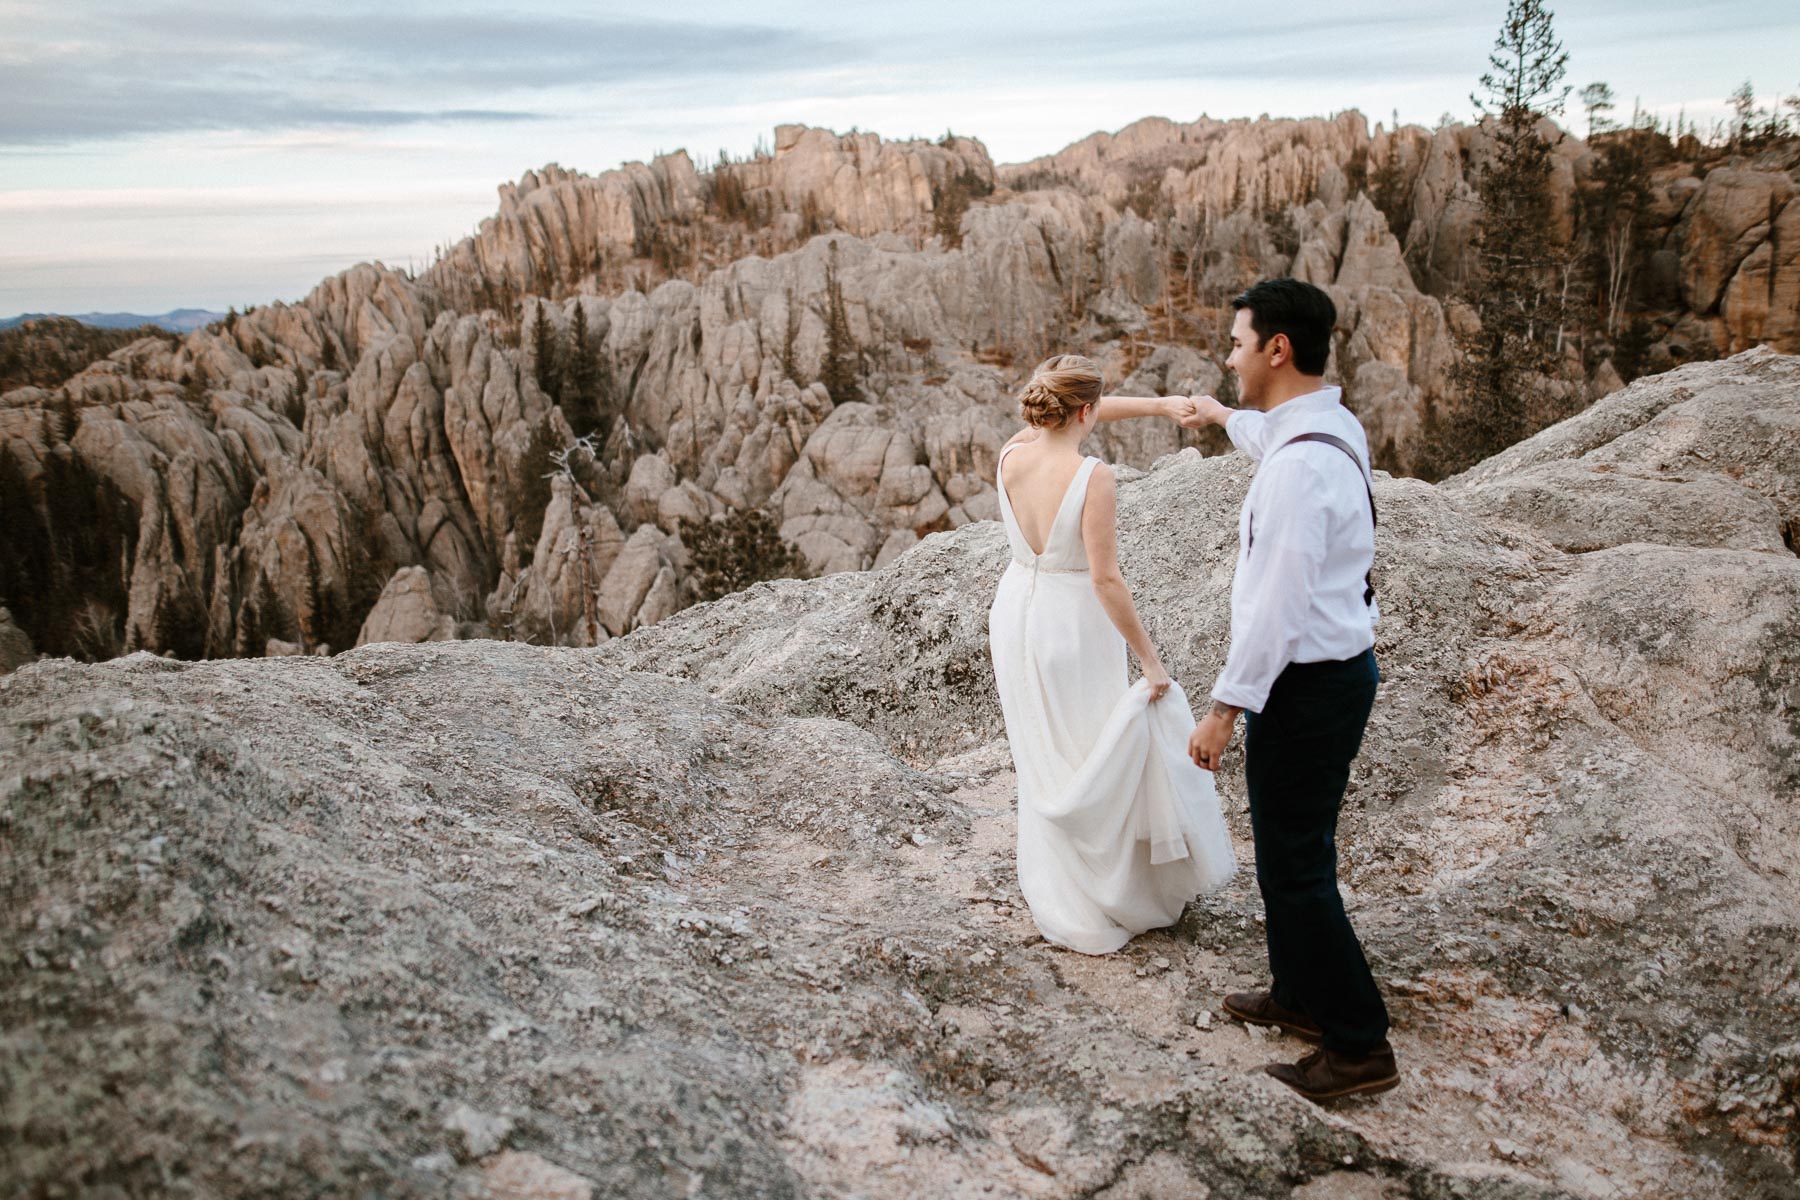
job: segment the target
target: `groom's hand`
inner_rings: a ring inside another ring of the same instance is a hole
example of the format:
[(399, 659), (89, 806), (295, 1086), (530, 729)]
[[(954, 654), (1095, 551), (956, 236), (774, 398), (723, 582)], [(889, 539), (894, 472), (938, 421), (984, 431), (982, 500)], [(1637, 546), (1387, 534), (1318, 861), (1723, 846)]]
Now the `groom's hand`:
[(1234, 734), (1238, 709), (1215, 702), (1211, 710), (1196, 727), (1190, 736), (1188, 750), (1191, 758), (1197, 766), (1210, 771), (1218, 771), (1225, 750)]
[(1223, 427), (1233, 410), (1222, 404), (1210, 395), (1187, 397), (1192, 406), (1192, 412), (1188, 415), (1180, 418), (1180, 424), (1189, 428), (1203, 428), (1208, 425), (1215, 424)]

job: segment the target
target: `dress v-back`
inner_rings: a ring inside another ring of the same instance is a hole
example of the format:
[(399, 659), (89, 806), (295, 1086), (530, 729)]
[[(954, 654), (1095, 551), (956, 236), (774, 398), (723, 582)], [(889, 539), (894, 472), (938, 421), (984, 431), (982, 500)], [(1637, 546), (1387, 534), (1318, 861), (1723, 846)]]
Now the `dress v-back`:
[[(1101, 460), (1093, 456), (1086, 456), (1065, 489), (1045, 539), (1044, 549), (1041, 553), (1033, 551), (1019, 523), (1002, 480), (1000, 467), (996, 467), (997, 485), (1015, 560), (1030, 566), (1034, 561), (1051, 570), (1088, 570), (1084, 539), (1080, 536), (1080, 520), (1089, 477)], [(1009, 447), (999, 456), (1002, 460), (1013, 447)], [(1059, 537), (1066, 527), (1069, 535)]]
[(1034, 920), (1047, 941), (1089, 954), (1111, 953), (1139, 932), (1174, 924), (1189, 899), (1224, 885), (1237, 867), (1210, 775), (1193, 764), (1185, 750), (1195, 720), (1178, 684), (1152, 703), (1147, 682), (1128, 683), (1126, 645), (1093, 589), (1080, 523), (1089, 480), (1099, 458), (1084, 458), (1054, 514), (1041, 553), (1033, 551), (1019, 524), (997, 463), (995, 485), (1012, 554), (989, 613), (990, 650), (1018, 784), (1017, 878)]

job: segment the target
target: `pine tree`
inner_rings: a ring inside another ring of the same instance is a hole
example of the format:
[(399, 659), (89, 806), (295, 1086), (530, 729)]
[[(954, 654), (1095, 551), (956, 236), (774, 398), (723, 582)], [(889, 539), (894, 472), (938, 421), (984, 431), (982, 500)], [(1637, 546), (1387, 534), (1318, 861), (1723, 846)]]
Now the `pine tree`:
[(859, 352), (850, 329), (837, 269), (838, 243), (834, 240), (830, 243), (826, 273), (827, 308), (825, 361), (822, 366), (821, 379), (835, 405), (861, 400), (857, 363)]
[(1602, 114), (1613, 109), (1615, 97), (1608, 83), (1596, 81), (1583, 88), (1579, 95), (1588, 119), (1588, 141), (1592, 143), (1596, 134), (1605, 132), (1612, 127), (1612, 122)]
[(600, 364), (588, 344), (588, 327), (583, 304), (577, 298), (564, 360), (562, 407), (574, 433), (578, 438), (595, 431), (600, 423), (599, 403), (600, 395)]
[(539, 389), (555, 403), (560, 403), (562, 391), (562, 373), (553, 330), (548, 315), (548, 306), (540, 299), (534, 306), (533, 366)]
[(309, 652), (318, 644), (331, 641), (335, 622), (329, 590), (323, 581), (318, 552), (310, 537), (305, 537), (307, 551), (306, 606), (298, 621), (302, 647)]
[(279, 637), (285, 640), (287, 623), (278, 597), (266, 574), (259, 569), (239, 610), (235, 652), (238, 657), (259, 657), (265, 655), (267, 641), (272, 637)]
[(7, 517), (0, 527), (0, 603), (10, 607), (16, 622), (31, 635), (38, 646), (44, 645), (42, 630), (54, 613), (48, 606), (57, 573), (52, 533), (41, 511), (38, 496), (23, 460), (0, 444), (0, 511)]
[(1654, 338), (1650, 323), (1643, 315), (1637, 315), (1619, 333), (1614, 346), (1613, 359), (1614, 368), (1624, 382), (1630, 383), (1640, 375)]
[(72, 442), (80, 428), (81, 418), (80, 410), (73, 397), (66, 391), (59, 391), (56, 399), (46, 415), (50, 417), (56, 431), (57, 440), (66, 443)]
[(168, 653), (185, 660), (197, 660), (204, 656), (206, 645), (206, 617), (205, 606), (192, 580), (183, 571), (173, 590), (162, 598), (155, 610), (152, 625), (152, 643), (149, 648), (159, 653)]
[(699, 602), (706, 602), (746, 588), (758, 581), (799, 576), (804, 565), (794, 548), (781, 538), (776, 521), (763, 509), (744, 509), (708, 519), (682, 518), (679, 524), (680, 538), (690, 557), (689, 583)]
[(803, 197), (800, 212), (800, 226), (798, 232), (799, 240), (806, 241), (823, 232), (827, 224), (827, 219), (815, 193), (809, 190)]
[(1398, 130), (1400, 126), (1397, 109), (1393, 113), (1387, 154), (1375, 171), (1372, 181), (1373, 191), (1372, 200), (1384, 216), (1390, 229), (1399, 241), (1404, 244), (1411, 220), (1412, 187), (1401, 160)]
[(1731, 140), (1733, 150), (1742, 150), (1754, 134), (1755, 97), (1751, 81), (1747, 79), (1727, 98), (1733, 112)]
[(1596, 296), (1595, 305), (1604, 316), (1604, 331), (1609, 338), (1617, 335), (1622, 324), (1636, 268), (1649, 247), (1647, 237), (1652, 153), (1658, 135), (1634, 122), (1631, 127), (1606, 133), (1595, 147), (1597, 160), (1593, 173), (1593, 186), (1582, 198), (1580, 215)]
[(542, 528), (544, 516), (552, 496), (552, 486), (549, 477), (555, 467), (554, 456), (561, 448), (558, 443), (553, 421), (547, 414), (532, 426), (531, 436), (521, 461), (521, 494), (517, 519), (518, 544), (523, 560), (528, 563), (533, 556)]
[(1526, 416), (1543, 375), (1553, 367), (1562, 312), (1554, 276), (1563, 249), (1555, 239), (1550, 190), (1551, 144), (1537, 131), (1540, 119), (1560, 111), (1569, 88), (1560, 85), (1568, 61), (1541, 0), (1512, 0), (1489, 60), (1492, 70), (1479, 79), (1486, 97), (1470, 96), (1480, 114), (1493, 118), (1494, 155), (1476, 184), (1481, 204), (1473, 242), (1476, 264), (1468, 296), (1480, 318), (1480, 327), (1466, 345), (1457, 373), (1462, 392), (1461, 403), (1433, 433), (1435, 469), (1444, 473), (1460, 469), (1520, 440), (1527, 432)]
[(785, 312), (786, 316), (781, 363), (784, 376), (798, 385), (804, 384), (798, 369), (796, 354), (796, 344), (801, 325), (802, 312), (794, 294), (791, 290), (786, 293)]
[(934, 232), (951, 248), (961, 246), (961, 222), (974, 200), (991, 195), (994, 186), (970, 168), (965, 167), (960, 173), (947, 177), (943, 182), (932, 186)]

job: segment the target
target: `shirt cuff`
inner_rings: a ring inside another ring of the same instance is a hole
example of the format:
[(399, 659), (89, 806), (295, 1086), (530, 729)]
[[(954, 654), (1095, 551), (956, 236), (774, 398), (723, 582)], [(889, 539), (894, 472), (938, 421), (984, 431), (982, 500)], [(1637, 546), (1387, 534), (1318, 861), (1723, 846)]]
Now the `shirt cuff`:
[(1228, 416), (1224, 426), (1225, 432), (1236, 448), (1253, 458), (1260, 460), (1262, 448), (1262, 439), (1253, 436), (1254, 426), (1265, 414), (1251, 410), (1240, 409), (1234, 411)]
[(1221, 677), (1215, 684), (1210, 694), (1212, 699), (1240, 709), (1246, 712), (1260, 714), (1268, 695), (1268, 688), (1264, 688), (1259, 692), (1243, 685), (1228, 681)]

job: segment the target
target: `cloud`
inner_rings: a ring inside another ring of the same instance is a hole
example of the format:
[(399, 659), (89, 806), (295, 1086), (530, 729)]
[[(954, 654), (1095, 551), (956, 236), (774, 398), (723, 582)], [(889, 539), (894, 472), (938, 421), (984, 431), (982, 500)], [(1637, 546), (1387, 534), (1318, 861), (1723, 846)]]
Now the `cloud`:
[(1338, 80), (1408, 81), (1437, 73), (1444, 67), (1446, 43), (1464, 48), (1467, 63), (1479, 64), (1492, 22), (1477, 11), (1444, 11), (1441, 5), (1386, 4), (1380, 13), (1356, 13), (1336, 0), (1298, 0), (1284, 6), (1279, 21), (1235, 22), (1206, 15), (1205, 5), (1122, 4), (1064, 19), (1047, 12), (1022, 34), (1017, 15), (994, 10), (971, 11), (967, 17), (945, 16), (959, 25), (952, 40), (925, 18), (880, 39), (876, 51), (886, 77), (898, 76), (919, 87), (960, 87), (979, 80), (1008, 87), (1051, 85), (1078, 91), (1100, 83), (1112, 85), (1159, 83), (1179, 85), (1208, 80), (1280, 85)]
[(301, 94), (226, 85), (197, 85), (151, 79), (70, 81), (64, 74), (49, 79), (46, 72), (27, 67), (12, 69), (0, 89), (0, 144), (23, 145), (106, 139), (180, 131), (338, 127), (381, 127), (440, 122), (514, 122), (541, 119), (540, 113), (477, 108), (411, 109), (330, 104)]
[(22, 35), (0, 50), (0, 146), (60, 143), (186, 131), (372, 128), (430, 123), (504, 123), (542, 119), (559, 96), (628, 83), (719, 83), (827, 62), (841, 63), (860, 52), (854, 45), (795, 30), (752, 24), (707, 24), (547, 13), (414, 12), (379, 10), (248, 11), (189, 4), (149, 9), (13, 6)]

